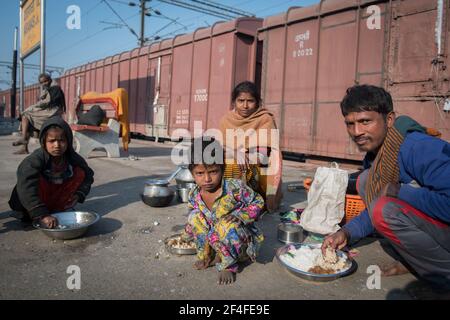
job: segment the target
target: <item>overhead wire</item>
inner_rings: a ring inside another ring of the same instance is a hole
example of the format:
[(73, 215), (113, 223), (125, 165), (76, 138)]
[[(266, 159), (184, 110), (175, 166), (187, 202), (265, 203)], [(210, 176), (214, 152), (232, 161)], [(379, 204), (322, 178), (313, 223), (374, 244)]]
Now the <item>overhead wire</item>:
[(223, 13), (209, 9), (203, 8), (199, 6), (183, 2), (179, 0), (157, 0), (159, 1), (168, 4), (177, 6), (194, 11), (210, 15), (229, 20), (229, 19), (233, 19), (236, 17), (229, 14)]
[(286, 1), (279, 3), (276, 5), (270, 6), (257, 11), (254, 13), (259, 13), (271, 9), (282, 6), (286, 4), (295, 1), (293, 0), (289, 0), (287, 1)]
[(132, 34), (136, 36), (137, 39), (139, 39), (139, 37), (136, 33), (126, 22), (114, 9), (109, 3), (107, 0), (102, 0), (110, 9), (121, 21), (129, 30)]
[[(48, 58), (54, 57), (67, 50), (72, 48), (89, 39), (103, 32), (111, 29), (111, 27), (106, 27), (102, 29), (77, 41), (66, 47), (50, 55), (49, 56)], [(125, 19), (122, 19), (120, 16), (121, 21), (125, 20), (125, 21), (130, 19), (134, 17), (139, 14), (138, 12), (138, 14), (134, 14), (130, 16)], [(100, 2), (98, 3), (106, 2), (106, 0), (100, 0)], [(127, 26), (126, 21), (124, 25), (125, 26)]]

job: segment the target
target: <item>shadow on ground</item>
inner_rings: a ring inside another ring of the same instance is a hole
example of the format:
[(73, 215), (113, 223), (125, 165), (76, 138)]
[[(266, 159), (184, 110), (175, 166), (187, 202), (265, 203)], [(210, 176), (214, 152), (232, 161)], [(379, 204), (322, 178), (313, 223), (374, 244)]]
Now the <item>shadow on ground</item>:
[[(83, 205), (86, 209), (88, 208), (98, 213), (103, 216), (110, 212), (121, 208), (135, 202), (142, 202), (141, 195), (144, 189), (145, 181), (151, 179), (157, 179), (166, 178), (166, 175), (153, 175), (149, 176), (143, 176), (128, 178), (107, 183), (93, 187), (86, 201)], [(179, 204), (174, 195), (174, 198), (169, 206), (174, 206)], [(175, 191), (175, 188), (171, 185), (171, 189)]]
[[(13, 231), (31, 231), (36, 229), (30, 224), (32, 223), (24, 223), (21, 221), (17, 219), (12, 219), (12, 220), (4, 222), (0, 228), (0, 234), (2, 234)], [(11, 214), (15, 213), (13, 212), (15, 211), (7, 211), (0, 213), (0, 220), (11, 218)]]
[(389, 300), (397, 300), (401, 299), (405, 300), (407, 299), (422, 300), (450, 300), (450, 292), (439, 292), (433, 289), (429, 284), (422, 280), (415, 280), (408, 283), (404, 288), (400, 289), (394, 289), (388, 292), (386, 299)]

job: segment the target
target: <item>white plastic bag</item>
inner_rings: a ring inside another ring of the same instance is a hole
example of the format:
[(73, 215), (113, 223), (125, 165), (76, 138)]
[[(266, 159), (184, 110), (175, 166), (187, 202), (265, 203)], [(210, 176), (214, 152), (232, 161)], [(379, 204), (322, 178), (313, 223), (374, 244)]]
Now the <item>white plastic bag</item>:
[(338, 164), (333, 162), (331, 167), (319, 167), (316, 172), (308, 194), (308, 204), (300, 218), (300, 225), (307, 231), (324, 235), (333, 233), (340, 229), (338, 225), (341, 221), (345, 214), (345, 197), (348, 181), (348, 173), (344, 170), (339, 169)]

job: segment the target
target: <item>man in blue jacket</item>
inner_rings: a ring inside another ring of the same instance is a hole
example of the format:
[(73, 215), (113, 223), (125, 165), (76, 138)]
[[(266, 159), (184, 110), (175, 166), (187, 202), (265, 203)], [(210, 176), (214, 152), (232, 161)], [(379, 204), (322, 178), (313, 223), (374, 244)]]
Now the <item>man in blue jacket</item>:
[(365, 171), (358, 177), (357, 186), (358, 192), (368, 208), (337, 232), (325, 238), (322, 247), (323, 251), (327, 246), (340, 250), (351, 241), (356, 241), (376, 231), (388, 240), (403, 261), (382, 270), (385, 276), (401, 274), (411, 271), (420, 278), (430, 282), (433, 288), (447, 295), (450, 291), (450, 143), (427, 134), (427, 130), (411, 118), (405, 116), (395, 117), (391, 95), (382, 88), (366, 85), (358, 85), (348, 89), (341, 103), (341, 109), (349, 135), (361, 151), (367, 152), (364, 161)]

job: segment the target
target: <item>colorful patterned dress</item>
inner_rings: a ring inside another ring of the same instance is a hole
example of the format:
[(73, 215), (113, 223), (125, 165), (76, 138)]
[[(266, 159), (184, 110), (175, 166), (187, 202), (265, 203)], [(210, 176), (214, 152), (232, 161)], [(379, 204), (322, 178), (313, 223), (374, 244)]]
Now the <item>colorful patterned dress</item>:
[[(254, 262), (260, 246), (264, 238), (261, 232), (254, 223), (258, 218), (262, 212), (264, 205), (264, 201), (262, 197), (237, 179), (222, 179), (222, 194), (214, 201), (211, 212), (208, 208), (201, 197), (199, 186), (196, 186), (190, 193), (188, 205), (190, 211), (187, 224), (185, 230), (185, 236), (190, 236), (194, 238), (197, 248), (197, 255), (199, 260), (206, 260), (208, 253), (204, 245), (208, 243), (213, 249), (210, 254), (217, 253), (222, 260), (216, 266), (219, 271), (226, 270), (237, 272), (237, 261), (247, 255)], [(229, 215), (231, 214), (239, 219), (239, 222), (225, 222), (223, 218)]]

